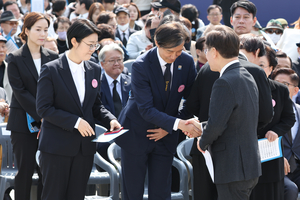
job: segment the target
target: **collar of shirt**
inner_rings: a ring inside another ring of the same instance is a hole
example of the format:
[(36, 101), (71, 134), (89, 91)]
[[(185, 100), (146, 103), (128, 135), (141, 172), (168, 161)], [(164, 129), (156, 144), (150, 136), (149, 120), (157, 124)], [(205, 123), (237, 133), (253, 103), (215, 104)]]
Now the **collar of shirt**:
[(119, 29), (118, 29), (121, 39), (123, 39), (123, 33), (125, 33), (125, 36), (127, 40), (129, 37), (129, 28), (124, 31), (124, 32)]
[(69, 59), (68, 54), (70, 52), (67, 52), (66, 55), (69, 66), (70, 69), (72, 73), (76, 73), (79, 68), (82, 69), (83, 72), (85, 72), (84, 66), (84, 62), (82, 60), (82, 62), (78, 64), (74, 62)]
[(87, 19), (88, 17), (89, 12), (88, 12), (84, 14), (80, 14), (78, 17), (78, 19)]
[[(163, 75), (166, 69), (166, 66), (164, 66), (168, 63), (162, 59), (159, 54), (159, 48), (157, 48), (157, 56), (163, 73)], [(173, 73), (173, 62), (170, 67), (171, 76)]]
[(228, 63), (221, 69), (220, 73), (220, 77), (221, 77), (225, 70), (231, 65), (239, 62), (239, 60), (234, 60)]
[(239, 51), (239, 54), (243, 55), (246, 59), (248, 61), (249, 61), (247, 57), (243, 52)]
[[(114, 79), (109, 76), (105, 71), (104, 73), (105, 75), (109, 86), (113, 85), (112, 86), (113, 89), (114, 85), (113, 83)], [(120, 77), (121, 79), (120, 75), (119, 75), (116, 80), (117, 80), (120, 85)]]

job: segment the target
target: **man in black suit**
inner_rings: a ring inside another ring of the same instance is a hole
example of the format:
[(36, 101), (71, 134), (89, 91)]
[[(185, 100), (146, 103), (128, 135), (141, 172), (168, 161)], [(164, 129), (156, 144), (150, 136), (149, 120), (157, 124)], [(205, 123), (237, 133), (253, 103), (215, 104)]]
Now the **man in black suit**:
[(129, 14), (129, 12), (127, 8), (120, 6), (115, 11), (117, 23), (117, 27), (116, 31), (115, 36), (121, 40), (124, 46), (125, 47), (126, 47), (128, 39), (129, 39), (130, 35), (137, 31), (130, 29), (129, 24), (130, 19)]
[[(300, 107), (299, 105), (293, 102), (293, 109), (295, 116), (296, 121), (290, 131), (283, 136), (284, 156), (288, 161), (290, 165), (290, 170), (288, 174), (284, 178), (284, 199), (289, 200), (297, 200), (300, 184), (300, 148), (299, 144), (300, 140), (300, 131), (299, 127)], [(298, 85), (299, 81), (299, 77), (292, 69), (288, 68), (280, 68), (282, 69), (275, 70), (272, 75), (272, 78), (276, 81), (286, 85), (289, 91), (289, 95), (291, 99), (298, 93), (299, 89)]]
[[(211, 71), (208, 63), (206, 63), (199, 72), (193, 86), (191, 94), (187, 100), (187, 106), (190, 112), (197, 116), (200, 121), (204, 121), (208, 120), (208, 115), (210, 100), (211, 90), (214, 83), (219, 77), (219, 73)], [(261, 128), (271, 121), (273, 113), (272, 105), (271, 92), (267, 78), (264, 71), (258, 66), (247, 61), (246, 57), (240, 54), (239, 56), (240, 60), (240, 64), (248, 70), (254, 78), (258, 87), (259, 93), (259, 115), (258, 128)], [(195, 199), (200, 198), (210, 200), (217, 199), (216, 189), (208, 173), (204, 158), (200, 152), (197, 149), (195, 139), (191, 152), (193, 158), (194, 174), (194, 188), (199, 188), (193, 192)], [(233, 15), (238, 13), (233, 11), (246, 11), (249, 13), (244, 13), (244, 17), (249, 14), (251, 20), (255, 20), (256, 9), (253, 3), (248, 1), (241, 1), (235, 3), (232, 7)], [(239, 33), (246, 33), (246, 30), (252, 31), (251, 30), (252, 23), (244, 23), (236, 17), (242, 15), (238, 12), (239, 14), (231, 19), (235, 32), (240, 29)], [(243, 29), (236, 28), (240, 24), (248, 27)]]
[[(248, 200), (252, 190), (257, 183), (258, 178), (261, 174), (260, 158), (258, 150), (258, 145), (256, 133), (256, 129), (258, 124), (259, 102), (259, 93), (254, 79), (248, 71), (240, 65), (238, 58), (240, 41), (237, 35), (233, 30), (226, 26), (215, 26), (217, 27), (206, 36), (206, 55), (212, 71), (216, 71), (220, 73), (220, 77), (215, 82), (212, 89), (210, 106), (209, 107), (209, 118), (207, 122), (201, 122), (203, 133), (198, 140), (198, 147), (199, 151), (203, 152), (208, 149), (211, 152), (214, 165), (214, 179), (217, 189), (219, 200)], [(187, 134), (193, 137), (198, 135)]]
[[(123, 62), (124, 54), (123, 50), (117, 43), (112, 43), (104, 46), (101, 50), (98, 57), (105, 72), (101, 76), (101, 86), (100, 91), (101, 99), (102, 103), (106, 109), (110, 111), (114, 116), (118, 117), (121, 111), (125, 106), (127, 102), (129, 96), (129, 92), (131, 88), (131, 80), (130, 76), (122, 73), (124, 66)], [(98, 151), (102, 157), (109, 161), (107, 154), (107, 149), (111, 143), (107, 142), (108, 143), (97, 143), (97, 153)]]

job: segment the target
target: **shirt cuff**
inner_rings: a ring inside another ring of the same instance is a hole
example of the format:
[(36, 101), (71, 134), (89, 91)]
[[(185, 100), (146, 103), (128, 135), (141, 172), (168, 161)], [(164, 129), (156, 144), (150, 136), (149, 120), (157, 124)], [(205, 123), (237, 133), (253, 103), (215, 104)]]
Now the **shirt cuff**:
[(178, 130), (178, 126), (180, 119), (176, 118), (175, 122), (173, 126), (173, 130), (176, 131)]
[(81, 119), (80, 117), (79, 117), (74, 127), (74, 128), (78, 129), (79, 123)]
[(201, 122), (200, 124), (201, 126), (201, 130), (199, 131), (203, 132), (203, 126)]

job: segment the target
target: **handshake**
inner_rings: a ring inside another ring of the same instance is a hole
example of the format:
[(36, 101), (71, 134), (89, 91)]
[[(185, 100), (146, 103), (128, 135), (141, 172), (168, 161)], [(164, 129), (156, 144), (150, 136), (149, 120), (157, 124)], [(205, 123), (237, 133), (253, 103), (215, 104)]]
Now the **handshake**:
[(180, 120), (179, 125), (178, 123), (178, 128), (183, 131), (184, 134), (191, 138), (200, 137), (202, 134), (202, 129), (201, 124), (197, 119), (193, 118), (186, 120)]

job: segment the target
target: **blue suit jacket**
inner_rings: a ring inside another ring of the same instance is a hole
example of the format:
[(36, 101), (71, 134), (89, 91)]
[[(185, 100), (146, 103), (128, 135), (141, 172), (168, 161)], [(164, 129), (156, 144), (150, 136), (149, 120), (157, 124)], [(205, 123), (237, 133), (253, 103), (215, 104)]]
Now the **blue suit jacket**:
[[(153, 48), (141, 56), (134, 62), (132, 67), (131, 88), (131, 95), (126, 106), (120, 114), (119, 121), (125, 129), (129, 129), (128, 132), (116, 139), (116, 143), (124, 150), (136, 155), (143, 154), (146, 150), (151, 141), (146, 137), (148, 129), (161, 128), (167, 131), (169, 134), (161, 139), (170, 152), (174, 153), (177, 145), (178, 134), (173, 131), (173, 126), (177, 117), (183, 119), (191, 117), (191, 114), (186, 111), (185, 104), (179, 112), (178, 109), (182, 98), (186, 99), (189, 94), (196, 75), (196, 72), (193, 59), (191, 56), (184, 52), (175, 60), (174, 65), (171, 85), (171, 89), (168, 101), (166, 99), (164, 90), (165, 86), (163, 75), (157, 55), (157, 48)], [(178, 89), (184, 87), (183, 90)]]
[[(100, 91), (102, 104), (103, 104), (105, 108), (109, 110), (111, 113), (115, 115), (115, 111), (114, 107), (113, 100), (108, 83), (105, 75), (103, 73), (101, 76), (101, 87)], [(130, 76), (124, 74), (120, 74), (121, 78), (120, 80), (121, 82), (122, 100), (122, 107), (124, 108), (127, 102), (129, 96), (129, 92), (131, 88), (131, 80)]]
[[(300, 127), (299, 125), (297, 133), (294, 139), (293, 143), (291, 143), (288, 133), (284, 134), (283, 138), (284, 152), (284, 157), (288, 160), (289, 160), (293, 152), (300, 160)], [(296, 111), (295, 115), (297, 115), (297, 118), (300, 119), (300, 107), (298, 104), (294, 103), (293, 104), (293, 105)], [(299, 124), (299, 121), (294, 122)]]

